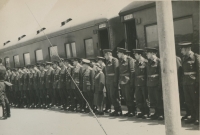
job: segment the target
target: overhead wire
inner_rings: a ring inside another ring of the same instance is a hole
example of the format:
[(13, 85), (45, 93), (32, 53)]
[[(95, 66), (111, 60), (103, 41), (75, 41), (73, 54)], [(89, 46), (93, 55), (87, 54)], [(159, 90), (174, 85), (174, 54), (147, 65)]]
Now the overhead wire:
[[(106, 135), (108, 135), (103, 126), (100, 122), (95, 114), (92, 109), (88, 102), (84, 96), (82, 92), (72, 77), (68, 71), (66, 70), (68, 75), (69, 75), (71, 79), (75, 85), (78, 90), (85, 101), (90, 111), (93, 115), (100, 126), (105, 134)], [(40, 24), (39, 23), (31, 10), (25, 1), (24, 2), (27, 7), (29, 11), (32, 15), (34, 19), (37, 23), (41, 30), (41, 28), (42, 28)], [(51, 47), (53, 47), (52, 43), (51, 42), (48, 37), (44, 31), (42, 31), (42, 32), (48, 41)], [(58, 55), (57, 56), (61, 62), (62, 62), (65, 67), (66, 68), (65, 64), (64, 64), (58, 54), (58, 52), (54, 53)], [(50, 49), (50, 52), (51, 50), (53, 55), (53, 50)]]

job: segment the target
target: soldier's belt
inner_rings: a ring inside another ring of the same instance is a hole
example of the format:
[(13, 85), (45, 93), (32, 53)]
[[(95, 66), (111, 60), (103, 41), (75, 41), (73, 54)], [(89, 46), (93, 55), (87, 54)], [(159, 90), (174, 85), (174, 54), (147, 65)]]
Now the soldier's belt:
[(158, 74), (153, 74), (155, 75), (148, 75), (148, 77), (154, 77), (152, 78), (159, 76)]
[(184, 75), (191, 75), (196, 74), (196, 72), (184, 72)]
[(106, 74), (106, 76), (114, 76), (116, 74), (113, 73), (111, 74)]
[(120, 74), (120, 76), (127, 76), (131, 75), (127, 73), (125, 74)]
[(137, 76), (137, 78), (143, 78), (145, 76), (143, 75), (139, 75), (141, 76)]

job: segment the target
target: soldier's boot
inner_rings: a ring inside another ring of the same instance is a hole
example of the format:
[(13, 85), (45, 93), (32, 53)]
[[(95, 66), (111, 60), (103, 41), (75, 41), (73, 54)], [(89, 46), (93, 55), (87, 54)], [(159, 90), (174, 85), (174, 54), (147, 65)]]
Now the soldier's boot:
[(6, 104), (7, 117), (11, 117), (10, 109), (10, 105), (8, 104)]
[(195, 123), (195, 119), (193, 118), (189, 118), (191, 119), (188, 119), (184, 122), (187, 124), (191, 124)]
[(1, 117), (1, 120), (3, 120), (7, 119), (7, 112), (5, 104), (2, 104), (2, 107), (3, 117)]
[(122, 110), (120, 105), (118, 108), (117, 106), (117, 112), (116, 116), (122, 116), (123, 115)]
[(129, 116), (130, 112), (130, 108), (131, 107), (127, 106), (128, 112), (123, 115), (124, 116), (126, 117)]
[(114, 111), (109, 114), (111, 116), (115, 116), (117, 113), (117, 109), (118, 108), (114, 107)]
[(134, 106), (130, 106), (130, 112), (128, 116), (128, 117), (132, 117), (136, 115), (136, 108)]
[(140, 111), (142, 111), (135, 116), (138, 118), (143, 118), (143, 117), (145, 113), (144, 108), (140, 108)]
[(164, 120), (164, 110), (163, 109), (159, 109), (158, 112), (158, 120)]
[(159, 109), (155, 108), (155, 113), (149, 117), (153, 120), (156, 120), (158, 117), (158, 110)]
[(142, 118), (145, 119), (149, 118), (150, 111), (148, 107), (147, 106), (144, 110), (144, 114)]
[(199, 125), (199, 120), (195, 120), (194, 125)]

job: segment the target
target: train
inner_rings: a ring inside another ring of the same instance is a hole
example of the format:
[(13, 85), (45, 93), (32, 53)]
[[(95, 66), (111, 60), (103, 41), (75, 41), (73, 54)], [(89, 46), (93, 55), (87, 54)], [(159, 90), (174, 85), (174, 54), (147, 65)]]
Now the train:
[[(61, 58), (81, 57), (79, 58), (94, 58), (99, 55), (103, 55), (102, 50), (105, 49), (112, 49), (114, 53), (113, 55), (116, 56), (116, 47), (123, 47), (129, 50), (133, 49), (138, 48), (152, 47), (159, 48), (158, 34), (157, 30), (156, 7), (156, 3), (151, 1), (134, 1), (119, 11), (118, 16), (111, 18), (105, 18), (95, 19), (90, 21), (76, 26), (48, 34), (47, 35), (48, 39), (44, 36), (38, 38), (34, 38), (28, 41), (11, 46), (0, 50), (0, 57), (4, 59), (6, 67), (14, 67), (25, 66), (31, 64), (35, 64), (40, 61), (51, 61), (56, 58), (57, 53)], [(173, 1), (172, 3), (174, 23), (174, 29), (175, 45), (178, 56), (181, 56), (177, 43), (184, 41), (191, 41), (193, 44), (192, 49), (195, 53), (199, 53), (199, 1)]]

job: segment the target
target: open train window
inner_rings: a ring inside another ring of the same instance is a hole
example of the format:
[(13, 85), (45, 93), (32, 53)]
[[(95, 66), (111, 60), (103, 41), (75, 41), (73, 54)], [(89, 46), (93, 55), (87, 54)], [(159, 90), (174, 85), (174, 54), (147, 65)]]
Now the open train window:
[(53, 60), (60, 59), (58, 57), (58, 53), (57, 46), (53, 46), (49, 48), (50, 59), (53, 61)]
[(76, 57), (77, 56), (76, 51), (76, 45), (74, 41), (73, 43), (70, 43), (66, 44), (66, 45), (65, 49), (66, 47), (66, 52), (67, 58)]
[(87, 39), (85, 39), (84, 42), (85, 42), (85, 46), (86, 58), (93, 57), (94, 57), (94, 52), (93, 39), (91, 38)]
[(14, 63), (14, 67), (19, 67), (20, 66), (19, 55), (15, 55), (14, 57), (13, 55)]
[(10, 67), (10, 58), (7, 57), (3, 60), (5, 60), (5, 67)]
[(42, 61), (43, 59), (43, 53), (41, 48), (40, 50), (37, 50), (35, 51), (36, 55), (36, 61), (39, 62), (37, 61)]
[[(174, 19), (174, 28), (175, 40), (175, 44), (176, 44), (182, 41), (192, 41), (193, 33), (193, 26), (192, 17), (190, 16), (188, 17), (184, 17), (176, 19)], [(158, 35), (157, 24), (152, 24), (154, 25), (149, 25), (145, 26), (146, 36), (146, 43), (148, 47), (158, 47), (159, 43), (158, 42)]]
[(24, 56), (24, 60), (25, 66), (28, 65), (32, 64), (31, 63), (30, 58), (30, 53), (25, 53)]

